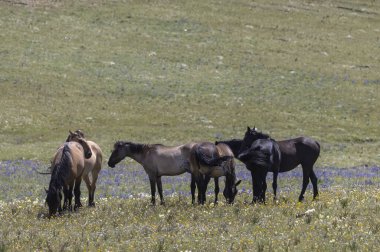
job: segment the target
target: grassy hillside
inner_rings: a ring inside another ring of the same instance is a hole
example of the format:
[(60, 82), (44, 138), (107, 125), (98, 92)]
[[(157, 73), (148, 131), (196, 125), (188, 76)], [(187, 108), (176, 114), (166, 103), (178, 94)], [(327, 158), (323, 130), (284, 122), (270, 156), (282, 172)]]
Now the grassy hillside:
[(248, 0), (228, 1), (54, 1), (0, 1), (0, 160), (33, 159), (46, 162), (66, 136), (69, 129), (82, 128), (89, 137), (100, 144), (107, 156), (113, 142), (119, 139), (172, 145), (197, 140), (210, 140), (242, 137), (247, 125), (255, 125), (278, 140), (301, 135), (311, 136), (322, 143), (322, 155), (318, 166), (335, 165), (341, 167), (379, 163), (380, 133), (379, 93), (380, 77), (379, 41), (380, 5), (377, 1), (284, 1)]

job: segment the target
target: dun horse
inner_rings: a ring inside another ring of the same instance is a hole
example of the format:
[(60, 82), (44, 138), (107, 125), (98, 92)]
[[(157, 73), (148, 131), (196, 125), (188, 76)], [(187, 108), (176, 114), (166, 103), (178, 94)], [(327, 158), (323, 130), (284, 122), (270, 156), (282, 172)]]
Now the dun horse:
[(269, 170), (273, 171), (273, 185), (274, 197), (276, 200), (277, 183), (277, 179), (279, 171), (281, 156), (280, 152), (279, 147), (276, 142), (272, 139), (268, 138), (269, 139), (259, 139), (253, 142), (251, 146), (244, 151), (244, 147), (238, 157), (241, 161), (245, 163), (247, 169), (251, 171), (253, 191), (253, 203), (258, 201), (264, 203), (265, 203), (265, 195), (267, 187), (266, 178), (267, 174)]
[[(86, 141), (90, 147), (93, 154), (90, 159), (85, 159), (84, 170), (82, 177), (86, 184), (88, 191), (89, 196), (88, 197), (88, 206), (95, 206), (94, 198), (96, 186), (97, 181), (99, 172), (100, 172), (103, 158), (102, 151), (98, 144), (92, 141)], [(81, 137), (83, 140), (85, 137), (83, 132), (77, 129), (74, 133), (69, 130), (69, 135), (65, 142), (75, 141), (73, 142), (80, 142)], [(91, 180), (90, 177), (90, 172), (91, 174)]]
[[(72, 203), (73, 189), (74, 187), (75, 201), (74, 210), (81, 206), (80, 197), (80, 191), (81, 177), (84, 170), (84, 160), (90, 158), (92, 154), (90, 147), (84, 139), (80, 138), (78, 142), (69, 142), (62, 145), (57, 151), (52, 162), (52, 173), (51, 178), (47, 192), (47, 196), (46, 201), (49, 208), (49, 218), (57, 212), (67, 209), (72, 210)], [(61, 203), (62, 197), (62, 190), (64, 195), (64, 204), (62, 209)]]
[[(208, 180), (212, 177), (214, 178), (217, 184), (217, 179), (221, 176), (226, 176), (226, 182), (223, 194), (229, 204), (233, 203), (237, 192), (237, 185), (239, 185), (242, 180), (236, 181), (234, 155), (228, 146), (224, 144), (215, 145), (215, 144), (207, 142), (201, 142), (203, 143), (198, 143), (193, 146), (190, 155), (190, 168), (198, 187), (198, 196), (201, 195), (199, 203), (204, 204), (206, 199), (205, 198)], [(217, 201), (217, 193), (216, 195), (216, 203)]]
[[(313, 186), (313, 199), (315, 199), (318, 195), (317, 178), (313, 169), (313, 167), (320, 154), (320, 146), (318, 142), (308, 137), (300, 137), (292, 139), (277, 141), (281, 154), (280, 173), (289, 171), (295, 168), (301, 163), (303, 174), (303, 180), (302, 189), (299, 197), (299, 201), (303, 201), (305, 192), (310, 179)], [(256, 128), (250, 129), (248, 126), (245, 136), (245, 145), (248, 145), (258, 139), (264, 139), (269, 138), (269, 136), (260, 132), (258, 132)], [(241, 149), (236, 146), (239, 146), (238, 141), (240, 141), (240, 147), (243, 143), (243, 140), (234, 139), (229, 141), (221, 141), (218, 143), (226, 143), (233, 151), (238, 153)]]
[[(162, 189), (162, 185), (161, 176), (174, 176), (182, 174), (186, 172), (191, 172), (190, 156), (192, 148), (197, 143), (190, 143), (173, 147), (169, 147), (158, 144), (153, 145), (141, 144), (123, 141), (119, 141), (114, 144), (114, 148), (108, 162), (108, 165), (113, 168), (118, 163), (126, 157), (130, 157), (142, 165), (150, 180), (151, 192), (151, 201), (154, 206), (155, 202), (156, 184), (159, 193), (161, 204), (164, 204)], [(192, 203), (194, 203), (195, 197), (195, 185), (194, 176), (192, 175), (191, 189), (192, 197)], [(202, 197), (198, 195), (199, 204)]]

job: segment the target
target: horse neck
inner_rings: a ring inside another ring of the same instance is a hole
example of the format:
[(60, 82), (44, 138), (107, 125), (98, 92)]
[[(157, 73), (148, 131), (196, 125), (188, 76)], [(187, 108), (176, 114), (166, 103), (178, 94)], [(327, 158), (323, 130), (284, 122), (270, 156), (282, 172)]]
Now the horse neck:
[(241, 146), (243, 142), (243, 140), (241, 139), (234, 139), (227, 141), (223, 141), (220, 143), (224, 143), (229, 146), (233, 153), (235, 157), (237, 157), (239, 153)]
[(236, 177), (234, 169), (233, 171), (231, 171), (227, 172), (225, 176), (226, 176), (226, 186), (230, 186), (234, 185), (234, 184), (236, 180)]
[(229, 163), (228, 164), (226, 168), (228, 168), (224, 171), (226, 171), (225, 175), (226, 179), (226, 183), (231, 185), (235, 183), (236, 178), (235, 169), (234, 165), (230, 162), (232, 161), (225, 161)]
[(137, 162), (141, 164), (144, 164), (148, 153), (151, 147), (149, 145), (143, 144), (133, 144), (133, 146), (131, 146), (131, 151), (125, 155), (131, 158)]

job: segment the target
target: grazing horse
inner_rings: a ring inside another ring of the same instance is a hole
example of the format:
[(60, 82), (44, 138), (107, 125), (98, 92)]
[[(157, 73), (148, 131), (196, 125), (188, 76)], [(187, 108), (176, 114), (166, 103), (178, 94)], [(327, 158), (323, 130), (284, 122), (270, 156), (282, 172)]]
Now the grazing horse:
[[(98, 144), (92, 141), (86, 141), (90, 147), (93, 154), (90, 159), (85, 159), (85, 166), (84, 171), (82, 177), (86, 184), (88, 191), (88, 206), (95, 206), (94, 197), (98, 175), (101, 169), (103, 157), (102, 151)], [(76, 130), (74, 133), (69, 130), (69, 135), (66, 140), (67, 143), (73, 141), (75, 142), (79, 142), (81, 138), (85, 139), (84, 133), (80, 130)], [(91, 172), (91, 180), (89, 175)]]
[[(74, 193), (75, 195), (75, 201), (74, 210), (81, 206), (80, 197), (80, 187), (82, 175), (84, 168), (84, 160), (90, 158), (92, 155), (91, 149), (84, 139), (80, 138), (77, 142), (72, 142), (64, 143), (57, 151), (52, 162), (52, 173), (48, 191), (46, 189), (47, 196), (46, 201), (49, 208), (49, 218), (57, 212), (67, 209), (72, 210), (71, 201), (72, 203), (73, 189), (75, 183)], [(61, 206), (62, 194), (62, 190), (64, 194), (64, 203), (63, 210)]]
[[(182, 174), (186, 172), (191, 172), (190, 165), (190, 153), (194, 145), (197, 145), (194, 142), (174, 147), (168, 147), (163, 145), (157, 144), (150, 145), (146, 144), (141, 144), (124, 141), (118, 141), (114, 144), (114, 148), (107, 164), (112, 168), (118, 163), (126, 157), (130, 157), (142, 165), (149, 178), (151, 189), (151, 201), (154, 206), (155, 202), (156, 184), (159, 193), (161, 204), (164, 204), (162, 189), (162, 185), (161, 176), (174, 176)], [(196, 184), (195, 183), (194, 177), (192, 174), (191, 183), (192, 202), (194, 205)], [(217, 202), (217, 194), (219, 191), (219, 186), (215, 185), (216, 200)], [(198, 194), (198, 201), (200, 202), (201, 198), (200, 194)]]
[(207, 186), (208, 181), (210, 177), (217, 178), (221, 176), (226, 176), (226, 181), (225, 187), (223, 194), (229, 204), (233, 204), (237, 191), (237, 185), (239, 185), (242, 180), (236, 181), (235, 168), (235, 164), (232, 152), (228, 146), (224, 144), (215, 145), (215, 144), (207, 142), (202, 142), (194, 145), (191, 150), (190, 157), (190, 168), (198, 187), (198, 196), (201, 195), (200, 200), (200, 204), (204, 204)]
[[(318, 195), (317, 178), (313, 169), (313, 167), (320, 154), (320, 144), (316, 141), (310, 138), (306, 137), (299, 137), (297, 138), (279, 141), (277, 141), (281, 154), (281, 160), (279, 172), (286, 172), (291, 170), (301, 164), (303, 173), (303, 181), (302, 188), (301, 192), (299, 196), (299, 201), (303, 201), (305, 192), (310, 179), (313, 186), (313, 199), (315, 199)], [(269, 135), (258, 132), (256, 128), (250, 129), (248, 126), (244, 138), (242, 141), (242, 148), (246, 148), (250, 146), (255, 140), (260, 139), (268, 139)]]
[(265, 203), (265, 195), (267, 187), (266, 178), (268, 171), (273, 171), (273, 183), (274, 197), (276, 200), (277, 183), (277, 179), (279, 171), (281, 156), (280, 152), (279, 147), (276, 142), (272, 139), (268, 138), (269, 139), (259, 139), (253, 142), (251, 146), (245, 150), (243, 149), (239, 155), (238, 158), (246, 165), (247, 169), (251, 171), (253, 191), (253, 199), (252, 203), (256, 203), (258, 201), (261, 203)]

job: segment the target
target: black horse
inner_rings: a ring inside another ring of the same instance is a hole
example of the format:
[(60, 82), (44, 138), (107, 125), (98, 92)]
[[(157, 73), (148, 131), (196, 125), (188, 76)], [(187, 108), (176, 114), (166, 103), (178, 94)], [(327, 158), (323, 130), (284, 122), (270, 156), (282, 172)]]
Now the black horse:
[[(309, 180), (311, 180), (313, 187), (313, 200), (318, 196), (317, 178), (313, 169), (313, 167), (320, 154), (320, 144), (316, 141), (310, 138), (306, 137), (300, 137), (296, 138), (287, 140), (277, 141), (281, 152), (281, 157), (280, 172), (286, 172), (291, 170), (301, 164), (303, 172), (303, 180), (302, 189), (299, 197), (299, 201), (303, 201), (305, 191), (309, 183)], [(257, 131), (256, 128), (251, 129), (248, 127), (243, 140), (243, 145), (248, 145), (257, 139), (269, 137), (267, 135)]]
[[(317, 178), (313, 169), (313, 167), (320, 154), (320, 144), (316, 141), (307, 137), (300, 137), (292, 139), (277, 141), (281, 152), (280, 173), (289, 171), (295, 168), (300, 164), (301, 164), (303, 172), (303, 183), (301, 192), (299, 197), (299, 201), (303, 201), (305, 191), (310, 179), (313, 186), (313, 199), (315, 199), (318, 195)], [(269, 138), (269, 135), (257, 131), (256, 127), (252, 129), (248, 127), (244, 137), (246, 141), (243, 145), (247, 146), (254, 141), (258, 139), (264, 139)], [(232, 150), (236, 158), (239, 156), (234, 153), (239, 153), (240, 150), (243, 143), (243, 140), (234, 139), (229, 141), (221, 141), (217, 143), (226, 143)], [(239, 146), (240, 141), (240, 148)]]
[(254, 141), (248, 148), (244, 149), (244, 145), (242, 145), (242, 150), (239, 155), (238, 158), (246, 165), (247, 169), (251, 171), (252, 178), (253, 194), (253, 203), (258, 202), (265, 203), (265, 195), (267, 187), (266, 178), (268, 171), (273, 171), (273, 182), (274, 198), (276, 198), (277, 183), (277, 179), (280, 165), (281, 155), (278, 144), (271, 138), (266, 139), (259, 139)]

